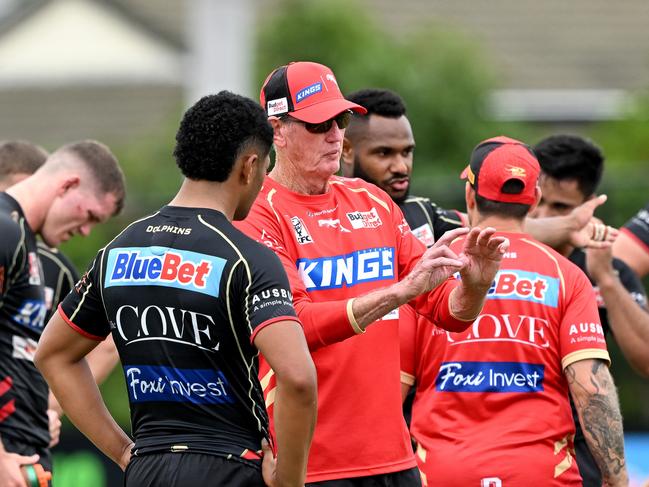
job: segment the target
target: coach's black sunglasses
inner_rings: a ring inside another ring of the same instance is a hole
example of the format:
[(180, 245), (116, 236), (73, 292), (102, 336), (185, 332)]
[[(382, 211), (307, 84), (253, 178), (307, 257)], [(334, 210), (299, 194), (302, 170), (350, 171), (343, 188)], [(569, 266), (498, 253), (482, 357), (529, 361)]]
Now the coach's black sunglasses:
[(281, 119), (287, 119), (293, 122), (297, 122), (303, 124), (308, 132), (319, 134), (328, 132), (331, 128), (334, 121), (341, 130), (347, 128), (351, 120), (352, 112), (347, 110), (328, 120), (318, 123), (312, 123), (304, 122), (288, 115), (284, 115)]

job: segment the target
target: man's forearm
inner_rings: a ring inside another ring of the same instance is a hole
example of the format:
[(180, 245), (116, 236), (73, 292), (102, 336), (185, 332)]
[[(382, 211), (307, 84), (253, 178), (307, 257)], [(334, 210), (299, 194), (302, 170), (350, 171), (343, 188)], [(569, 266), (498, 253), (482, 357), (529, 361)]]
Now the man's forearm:
[(587, 444), (600, 470), (603, 479), (608, 486), (624, 486), (629, 485), (624, 453), (624, 446), (623, 427), (616, 390), (608, 368), (605, 363), (600, 360), (585, 360), (569, 365), (565, 372), (575, 406), (577, 410)]
[(278, 374), (276, 394), (274, 405), (274, 419), (278, 451), (276, 475), (283, 485), (303, 485), (309, 450), (315, 426), (317, 411), (317, 389), (315, 378), (312, 383), (298, 387), (286, 382)]
[(649, 313), (637, 304), (616, 275), (611, 275), (605, 279), (601, 279), (597, 282), (601, 296), (606, 305), (608, 320), (617, 342), (626, 357), (634, 368), (645, 377), (649, 377)]
[(101, 397), (93, 376), (85, 360), (72, 364), (38, 364), (41, 370), (54, 394), (65, 412), (78, 429), (85, 435), (105, 454), (116, 463), (121, 466), (120, 461), (132, 441), (114, 420), (108, 411)]

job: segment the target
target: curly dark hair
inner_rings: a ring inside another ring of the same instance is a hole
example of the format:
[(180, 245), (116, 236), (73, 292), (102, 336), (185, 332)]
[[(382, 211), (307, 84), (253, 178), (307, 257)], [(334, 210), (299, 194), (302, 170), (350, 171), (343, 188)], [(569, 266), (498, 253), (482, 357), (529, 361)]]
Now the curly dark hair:
[(586, 199), (593, 195), (602, 178), (604, 157), (600, 149), (591, 141), (576, 135), (559, 134), (547, 137), (539, 142), (533, 149), (537, 157), (542, 171), (551, 178), (558, 180), (576, 180), (579, 189)]
[(367, 115), (361, 115), (357, 114), (356, 117), (362, 119), (371, 115), (376, 115), (391, 118), (398, 118), (406, 114), (406, 107), (402, 98), (395, 92), (385, 89), (380, 89), (370, 88), (356, 91), (345, 96), (348, 100), (360, 105), (367, 109)]
[(269, 153), (273, 138), (273, 131), (262, 108), (251, 99), (226, 91), (222, 91), (217, 94), (203, 97), (185, 112), (176, 135), (177, 143), (173, 154), (183, 175), (189, 179), (222, 182), (228, 178), (236, 160), (243, 151), (253, 148), (263, 159)]

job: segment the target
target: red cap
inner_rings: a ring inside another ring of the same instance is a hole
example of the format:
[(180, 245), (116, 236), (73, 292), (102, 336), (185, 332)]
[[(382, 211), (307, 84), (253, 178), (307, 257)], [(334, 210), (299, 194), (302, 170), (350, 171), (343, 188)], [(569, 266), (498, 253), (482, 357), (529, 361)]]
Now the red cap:
[[(461, 179), (467, 179), (479, 195), (489, 200), (508, 203), (517, 203), (531, 205), (536, 201), (535, 189), (539, 178), (540, 168), (538, 161), (531, 148), (522, 142), (503, 136), (485, 140), (477, 145), (472, 153), (470, 163), (461, 174)], [(521, 181), (523, 186), (520, 192), (514, 193), (502, 191), (504, 184), (513, 179)]]
[(364, 115), (367, 111), (364, 107), (346, 100), (342, 95), (335, 77), (331, 69), (324, 65), (312, 62), (294, 62), (276, 69), (265, 80), (260, 93), (260, 101), (268, 116), (275, 116), (288, 114), (297, 119), (309, 123), (320, 123), (330, 119), (347, 110), (351, 110)]

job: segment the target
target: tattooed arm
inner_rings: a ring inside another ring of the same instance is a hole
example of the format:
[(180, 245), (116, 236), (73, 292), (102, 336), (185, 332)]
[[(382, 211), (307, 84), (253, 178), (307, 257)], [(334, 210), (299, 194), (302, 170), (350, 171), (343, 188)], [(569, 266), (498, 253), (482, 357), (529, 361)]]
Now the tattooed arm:
[(575, 362), (567, 366), (564, 372), (568, 382), (570, 390), (588, 446), (601, 472), (605, 485), (613, 487), (628, 485), (628, 477), (624, 454), (624, 445), (622, 419), (620, 412), (616, 389), (606, 363), (598, 359), (589, 359)]

